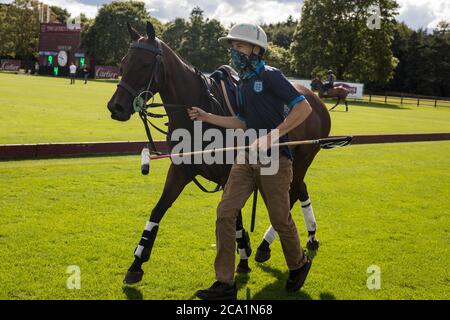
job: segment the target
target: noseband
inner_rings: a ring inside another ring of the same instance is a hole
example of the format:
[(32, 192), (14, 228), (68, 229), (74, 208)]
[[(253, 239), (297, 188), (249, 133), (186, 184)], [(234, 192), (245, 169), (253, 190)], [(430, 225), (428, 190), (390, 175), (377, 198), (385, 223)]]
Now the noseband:
[[(150, 92), (150, 98), (152, 98), (153, 94), (150, 90), (152, 84), (154, 79), (157, 84), (159, 81), (159, 70), (161, 66), (162, 62), (162, 51), (160, 47), (160, 42), (156, 41), (157, 47), (146, 43), (140, 42), (134, 42), (130, 44), (130, 49), (140, 49), (148, 51), (155, 54), (156, 58), (153, 67), (153, 71), (147, 86), (142, 88), (137, 91), (131, 86), (121, 79), (117, 85), (117, 86), (122, 88), (130, 94), (133, 98), (133, 107), (136, 112), (141, 112), (145, 106), (146, 103), (149, 97), (148, 95)], [(141, 97), (145, 93), (145, 98)]]
[[(150, 77), (150, 79), (146, 87), (143, 87), (136, 91), (131, 85), (121, 79), (117, 85), (119, 87), (123, 89), (133, 97), (133, 108), (135, 112), (138, 112), (140, 117), (143, 122), (144, 126), (149, 142), (150, 153), (157, 154), (161, 154), (157, 150), (151, 134), (150, 129), (148, 126), (148, 121), (153, 127), (153, 124), (147, 119), (146, 104), (148, 99), (154, 97), (154, 93), (150, 91), (153, 81), (158, 85), (159, 79), (159, 73), (162, 63), (162, 57), (163, 53), (161, 49), (159, 41), (156, 41), (156, 46), (151, 45), (143, 42), (134, 42), (130, 44), (130, 49), (136, 49), (145, 50), (154, 54), (155, 54), (155, 61), (153, 65), (153, 71)], [(145, 94), (145, 98), (141, 96)]]
[[(147, 108), (156, 107), (168, 107), (177, 108), (181, 111), (185, 112), (186, 108), (190, 108), (191, 106), (181, 104), (151, 103), (147, 105), (148, 98), (154, 98), (154, 93), (150, 91), (151, 86), (154, 80), (157, 85), (159, 82), (159, 73), (162, 63), (163, 53), (160, 46), (160, 42), (156, 39), (156, 47), (147, 43), (137, 42), (130, 43), (130, 49), (139, 49), (148, 51), (155, 54), (155, 61), (153, 67), (153, 71), (147, 86), (136, 90), (130, 85), (121, 79), (117, 85), (117, 86), (122, 88), (133, 97), (133, 110), (138, 113), (143, 123), (149, 142), (148, 146), (151, 154), (161, 155), (162, 153), (158, 152), (150, 131), (149, 124), (158, 131), (164, 134), (169, 134), (156, 126), (148, 119), (148, 116), (155, 118), (161, 118), (168, 115), (156, 114), (147, 111)], [(201, 81), (207, 92), (207, 97), (218, 103), (209, 90), (207, 79), (199, 70), (195, 68), (196, 74), (200, 77)], [(193, 176), (193, 182), (203, 191), (209, 193), (214, 193), (220, 191), (222, 188), (219, 183), (214, 190), (209, 191)], [(141, 96), (145, 94), (144, 98)]]
[[(123, 80), (120, 80), (117, 86), (124, 89), (133, 99), (133, 110), (138, 113), (143, 123), (149, 142), (150, 153), (161, 155), (157, 150), (150, 131), (149, 124), (155, 129), (160, 132), (167, 135), (167, 132), (159, 128), (148, 119), (148, 116), (155, 118), (161, 118), (168, 115), (157, 114), (147, 111), (148, 108), (158, 107), (173, 108), (179, 109), (179, 112), (184, 111), (192, 106), (181, 104), (177, 104), (157, 103), (153, 102), (147, 105), (148, 98), (154, 98), (154, 93), (150, 91), (153, 81), (157, 84), (159, 83), (159, 72), (163, 63), (162, 64), (163, 53), (161, 49), (160, 42), (156, 39), (156, 46), (143, 42), (134, 42), (130, 44), (130, 49), (136, 49), (145, 50), (154, 54), (155, 54), (155, 61), (153, 67), (153, 71), (147, 86), (136, 90), (129, 84)], [(210, 92), (206, 78), (199, 70), (195, 68), (195, 72), (200, 78), (208, 97), (217, 103), (217, 101)]]

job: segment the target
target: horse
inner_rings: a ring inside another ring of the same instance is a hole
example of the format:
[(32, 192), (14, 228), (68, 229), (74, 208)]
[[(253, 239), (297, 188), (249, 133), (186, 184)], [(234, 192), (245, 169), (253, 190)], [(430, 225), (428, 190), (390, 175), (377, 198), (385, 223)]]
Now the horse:
[[(121, 79), (113, 95), (107, 104), (112, 119), (119, 121), (127, 121), (135, 111), (133, 105), (138, 97), (144, 92), (152, 94), (159, 93), (168, 117), (168, 136), (176, 129), (183, 128), (193, 133), (193, 124), (188, 115), (186, 108), (173, 108), (173, 106), (199, 106), (208, 112), (222, 113), (227, 115), (224, 100), (219, 98), (219, 104), (211, 102), (211, 96), (206, 92), (209, 87), (213, 96), (220, 97), (220, 91), (201, 72), (179, 56), (166, 44), (156, 36), (154, 26), (147, 21), (146, 35), (142, 36), (127, 22), (127, 27), (132, 41), (129, 50), (121, 62)], [(195, 180), (198, 175), (223, 187), (226, 183), (231, 169), (231, 164), (176, 164), (172, 162), (169, 167), (162, 193), (158, 201), (152, 210), (139, 243), (134, 252), (134, 259), (125, 276), (124, 284), (133, 284), (141, 281), (144, 273), (142, 265), (149, 260), (160, 222), (167, 211), (180, 195), (186, 185)], [(312, 91), (303, 86), (296, 84), (296, 89), (305, 96), (311, 105), (313, 111), (306, 121), (289, 133), (289, 139), (294, 140), (327, 138), (331, 127), (330, 115), (324, 104)], [(290, 208), (299, 200), (303, 203), (309, 199), (304, 177), (313, 160), (320, 149), (319, 145), (303, 145), (292, 148), (293, 158), (293, 179), (290, 191)], [(247, 260), (251, 253), (250, 239), (242, 224), (242, 214), (238, 213), (236, 229), (236, 239), (240, 259), (236, 272), (241, 273), (251, 272)], [(319, 245), (315, 238), (316, 230), (316, 222), (311, 209), (305, 218), (307, 223), (309, 236)], [(169, 149), (173, 148), (175, 143), (168, 138)], [(209, 126), (203, 126), (204, 131)], [(146, 95), (145, 100), (150, 99)]]
[(348, 112), (348, 104), (346, 100), (347, 97), (349, 93), (349, 91), (345, 88), (341, 86), (336, 86), (332, 89), (328, 89), (325, 94), (324, 85), (322, 82), (319, 78), (316, 78), (312, 80), (311, 85), (312, 90), (317, 91), (319, 92), (319, 96), (321, 99), (326, 98), (337, 98), (337, 103), (328, 111), (331, 111), (337, 107), (341, 102), (342, 101), (345, 103), (346, 107), (346, 112)]

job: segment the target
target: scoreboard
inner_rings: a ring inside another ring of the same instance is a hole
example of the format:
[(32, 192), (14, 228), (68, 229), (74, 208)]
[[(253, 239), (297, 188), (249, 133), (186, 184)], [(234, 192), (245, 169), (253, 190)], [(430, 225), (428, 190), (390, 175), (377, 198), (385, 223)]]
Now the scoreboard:
[(80, 48), (81, 40), (81, 30), (78, 28), (69, 28), (66, 24), (52, 23), (40, 23), (39, 44), (39, 73), (52, 74), (56, 76), (60, 75), (64, 76), (69, 73), (69, 67), (72, 62), (76, 64), (78, 68), (82, 68), (85, 64), (90, 70), (94, 67), (91, 63), (84, 50)]

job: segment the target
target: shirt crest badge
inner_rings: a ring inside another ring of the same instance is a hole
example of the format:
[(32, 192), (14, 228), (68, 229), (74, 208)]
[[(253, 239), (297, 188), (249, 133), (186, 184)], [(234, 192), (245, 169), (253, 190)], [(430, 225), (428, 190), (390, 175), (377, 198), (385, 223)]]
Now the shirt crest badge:
[(253, 88), (256, 93), (259, 93), (263, 91), (263, 82), (259, 80), (258, 80), (254, 82), (254, 88)]

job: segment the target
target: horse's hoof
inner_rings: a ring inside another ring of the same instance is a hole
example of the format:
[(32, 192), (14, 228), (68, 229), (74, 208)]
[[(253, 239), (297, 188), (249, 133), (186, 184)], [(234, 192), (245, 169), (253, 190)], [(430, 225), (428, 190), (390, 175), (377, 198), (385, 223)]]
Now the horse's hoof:
[(318, 250), (319, 246), (319, 240), (315, 239), (312, 241), (308, 241), (307, 244), (307, 249), (313, 251)]
[(143, 277), (144, 271), (128, 271), (123, 282), (125, 284), (130, 285), (135, 284), (141, 281)]
[(236, 271), (236, 273), (241, 274), (247, 274), (251, 272), (251, 268), (249, 268), (247, 264), (247, 266), (244, 266), (238, 265)]
[(269, 250), (262, 250), (258, 248), (256, 253), (255, 256), (255, 261), (261, 263), (265, 262), (269, 260), (271, 256), (271, 252), (269, 248)]

